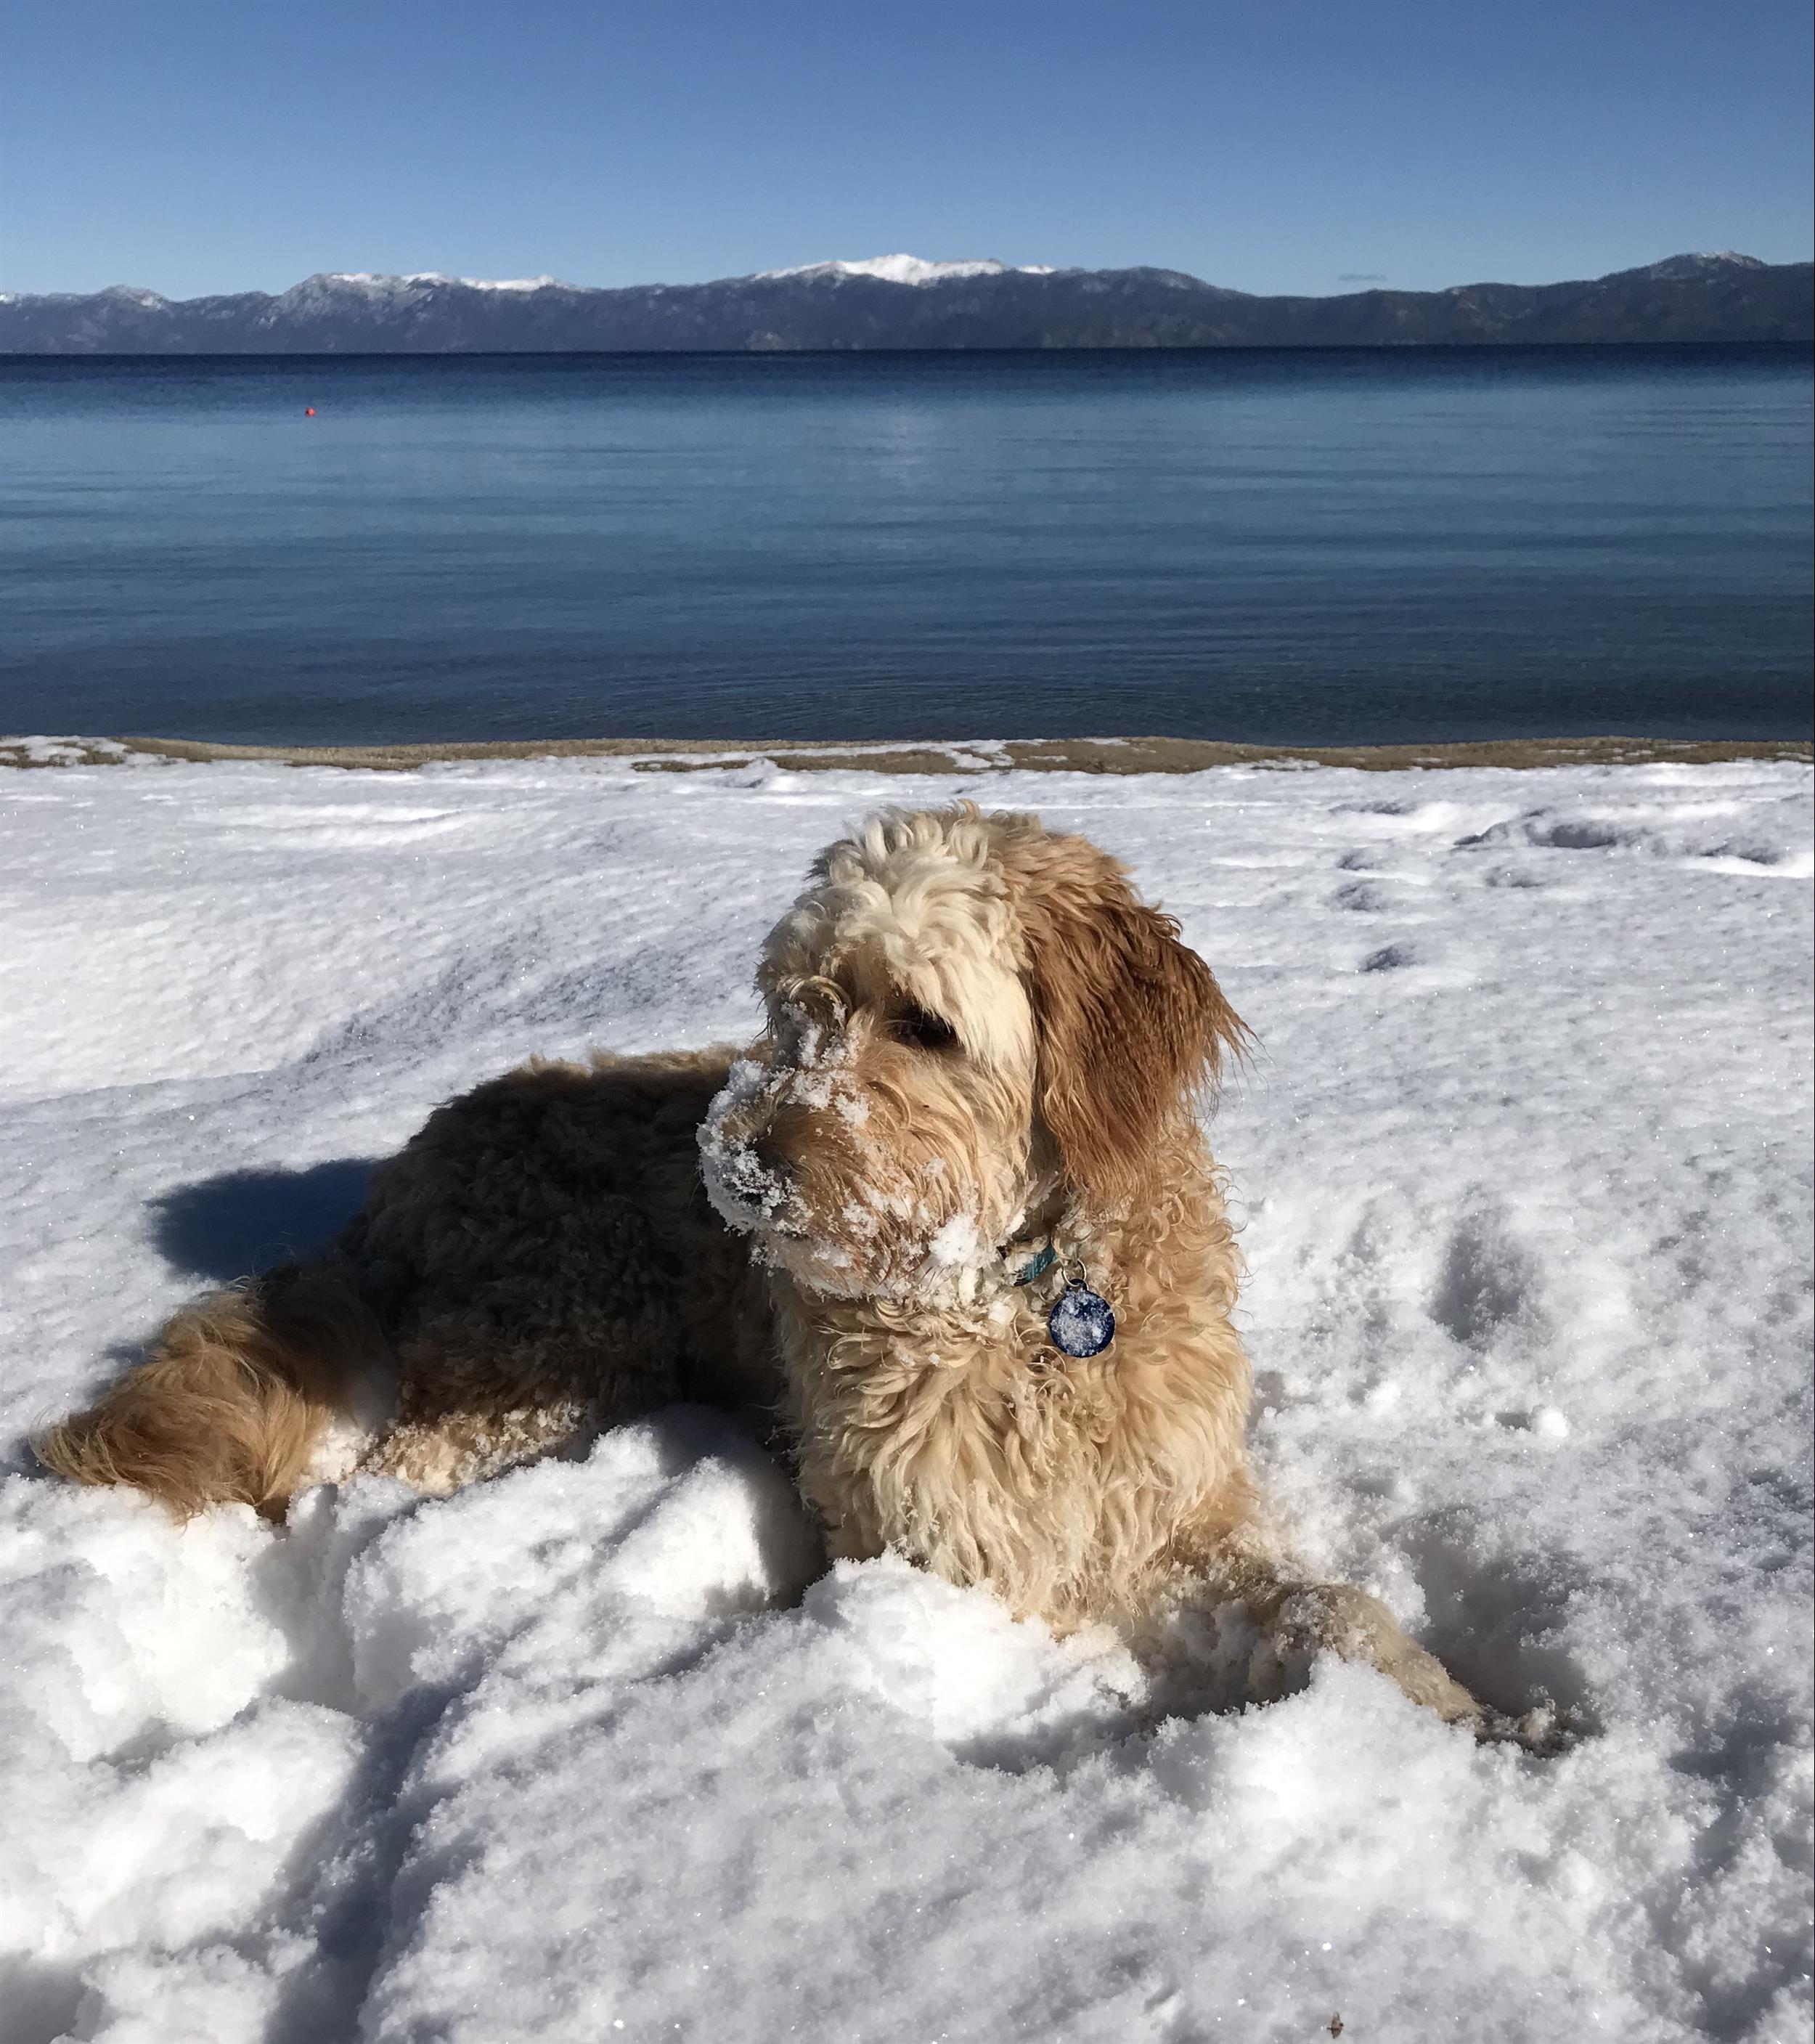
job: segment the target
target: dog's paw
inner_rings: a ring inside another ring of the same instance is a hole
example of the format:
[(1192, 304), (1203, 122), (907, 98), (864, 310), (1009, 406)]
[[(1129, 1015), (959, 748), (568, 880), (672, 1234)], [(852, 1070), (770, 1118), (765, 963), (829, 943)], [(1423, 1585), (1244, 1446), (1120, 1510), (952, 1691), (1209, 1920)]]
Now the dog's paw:
[(1432, 1710), (1447, 1723), (1472, 1724), (1492, 1715), (1429, 1653), (1404, 1634), (1387, 1607), (1378, 1600), (1349, 1585), (1324, 1585), (1297, 1592), (1283, 1602), (1271, 1631), (1280, 1661), (1288, 1669), (1321, 1650), (1332, 1650), (1345, 1660), (1372, 1666), (1388, 1677), (1411, 1701)]
[(1541, 1696), (1536, 1704), (1518, 1716), (1484, 1708), (1471, 1727), (1480, 1744), (1511, 1744), (1537, 1758), (1555, 1758), (1575, 1746), (1582, 1735), (1579, 1712), (1571, 1707), (1558, 1705), (1547, 1696)]

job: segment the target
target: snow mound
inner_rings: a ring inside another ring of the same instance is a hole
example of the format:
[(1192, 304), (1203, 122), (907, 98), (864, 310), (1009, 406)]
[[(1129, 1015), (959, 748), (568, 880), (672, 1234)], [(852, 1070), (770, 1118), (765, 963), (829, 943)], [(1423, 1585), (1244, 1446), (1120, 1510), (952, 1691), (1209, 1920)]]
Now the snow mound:
[[(901, 782), (760, 767), (644, 775), (625, 761), (478, 763), (377, 775), (244, 763), (0, 774), (1, 939), (13, 969), (0, 1018), (0, 1254), (6, 1479), (0, 1482), (1, 2031), (10, 2044), (594, 2044), (614, 2038), (1144, 2043), (1320, 2037), (1571, 2044), (1580, 2036), (1792, 2044), (1810, 2025), (1809, 890), (1775, 884), (1809, 855), (1809, 775), (1775, 764), (1374, 774), (1233, 769), (1185, 778), (1024, 776), (980, 767), (911, 793), (1039, 810), (1122, 855), (1210, 959), (1263, 1047), (1216, 1124), (1250, 1273), (1242, 1313), (1257, 1382), (1253, 1454), (1280, 1515), (1316, 1565), (1366, 1587), (1501, 1707), (1550, 1694), (1581, 1731), (1560, 1759), (1474, 1746), (1366, 1672), (1329, 1662), (1275, 1706), (1209, 1713), (1226, 1628), (1184, 1627), (1152, 1668), (1105, 1633), (1065, 1640), (891, 1558), (827, 1570), (787, 1475), (728, 1416), (681, 1407), (441, 1502), (369, 1477), (309, 1493), (281, 1530), (230, 1509), (177, 1528), (140, 1499), (50, 1483), (29, 1464), (25, 1432), (102, 1381), (186, 1293), (327, 1238), (359, 1201), (366, 1162), (400, 1143), (436, 1101), (527, 1055), (741, 1039), (755, 1024), (750, 961), (815, 850)], [(92, 760), (79, 741), (44, 738), (27, 756)]]

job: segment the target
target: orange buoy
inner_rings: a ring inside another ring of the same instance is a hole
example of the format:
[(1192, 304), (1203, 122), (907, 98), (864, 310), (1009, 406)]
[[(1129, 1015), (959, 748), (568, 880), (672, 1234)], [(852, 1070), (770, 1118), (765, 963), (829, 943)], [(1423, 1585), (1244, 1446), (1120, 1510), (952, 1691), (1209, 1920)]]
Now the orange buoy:
[(315, 408), (309, 406), (305, 408), (305, 416), (312, 417), (316, 416)]

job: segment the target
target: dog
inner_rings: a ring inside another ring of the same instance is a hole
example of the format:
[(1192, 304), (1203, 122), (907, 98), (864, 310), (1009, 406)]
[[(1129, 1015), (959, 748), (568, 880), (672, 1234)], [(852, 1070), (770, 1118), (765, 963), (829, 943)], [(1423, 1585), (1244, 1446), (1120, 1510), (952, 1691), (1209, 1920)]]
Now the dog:
[(530, 1064), (443, 1106), (373, 1178), (366, 1207), (324, 1254), (280, 1266), (177, 1314), (140, 1366), (36, 1443), (42, 1462), (76, 1481), (137, 1485), (182, 1516), (231, 1500), (279, 1518), (379, 1381), (394, 1381), (394, 1408), (357, 1465), (440, 1495), (680, 1399), (731, 1405), (777, 1429), (834, 1558), (900, 1553), (957, 1585), (980, 1585), (1061, 1634), (1098, 1622), (1151, 1641), (1176, 1612), (1241, 1605), (1273, 1684), (1320, 1648), (1374, 1666), (1415, 1701), (1487, 1737), (1506, 1727), (1369, 1596), (1294, 1568), (1265, 1527), (1244, 1453), (1250, 1371), (1233, 1320), (1241, 1266), (1199, 1112), (1249, 1033), (1172, 919), (1139, 898), (1122, 865), (1085, 840), (964, 805), (878, 815), (827, 848), (763, 948), (758, 977), (768, 1026), (752, 1048)]

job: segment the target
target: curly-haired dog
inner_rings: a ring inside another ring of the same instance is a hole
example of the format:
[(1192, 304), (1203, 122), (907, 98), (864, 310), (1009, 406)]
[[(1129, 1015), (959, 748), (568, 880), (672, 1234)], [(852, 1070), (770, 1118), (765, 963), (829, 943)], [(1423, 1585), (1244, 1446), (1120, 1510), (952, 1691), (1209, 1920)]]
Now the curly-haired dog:
[(1374, 1665), (1445, 1718), (1486, 1725), (1490, 1716), (1368, 1596), (1295, 1574), (1261, 1533), (1244, 1454), (1249, 1371), (1231, 1320), (1240, 1266), (1195, 1103), (1245, 1034), (1209, 970), (1092, 843), (965, 806), (878, 816), (829, 848), (765, 947), (758, 975), (769, 1028), (754, 1050), (528, 1066), (443, 1107), (374, 1178), (366, 1208), (321, 1258), (281, 1267), (177, 1316), (143, 1365), (40, 1443), (42, 1460), (79, 1481), (137, 1484), (184, 1514), (229, 1499), (278, 1515), (374, 1374), (395, 1372), (397, 1407), (363, 1464), (440, 1493), (680, 1397), (780, 1411), (806, 1496), (838, 1557), (897, 1551), (1063, 1630), (1102, 1619), (1137, 1637), (1180, 1606), (1240, 1600), (1279, 1658), (1325, 1646)]

